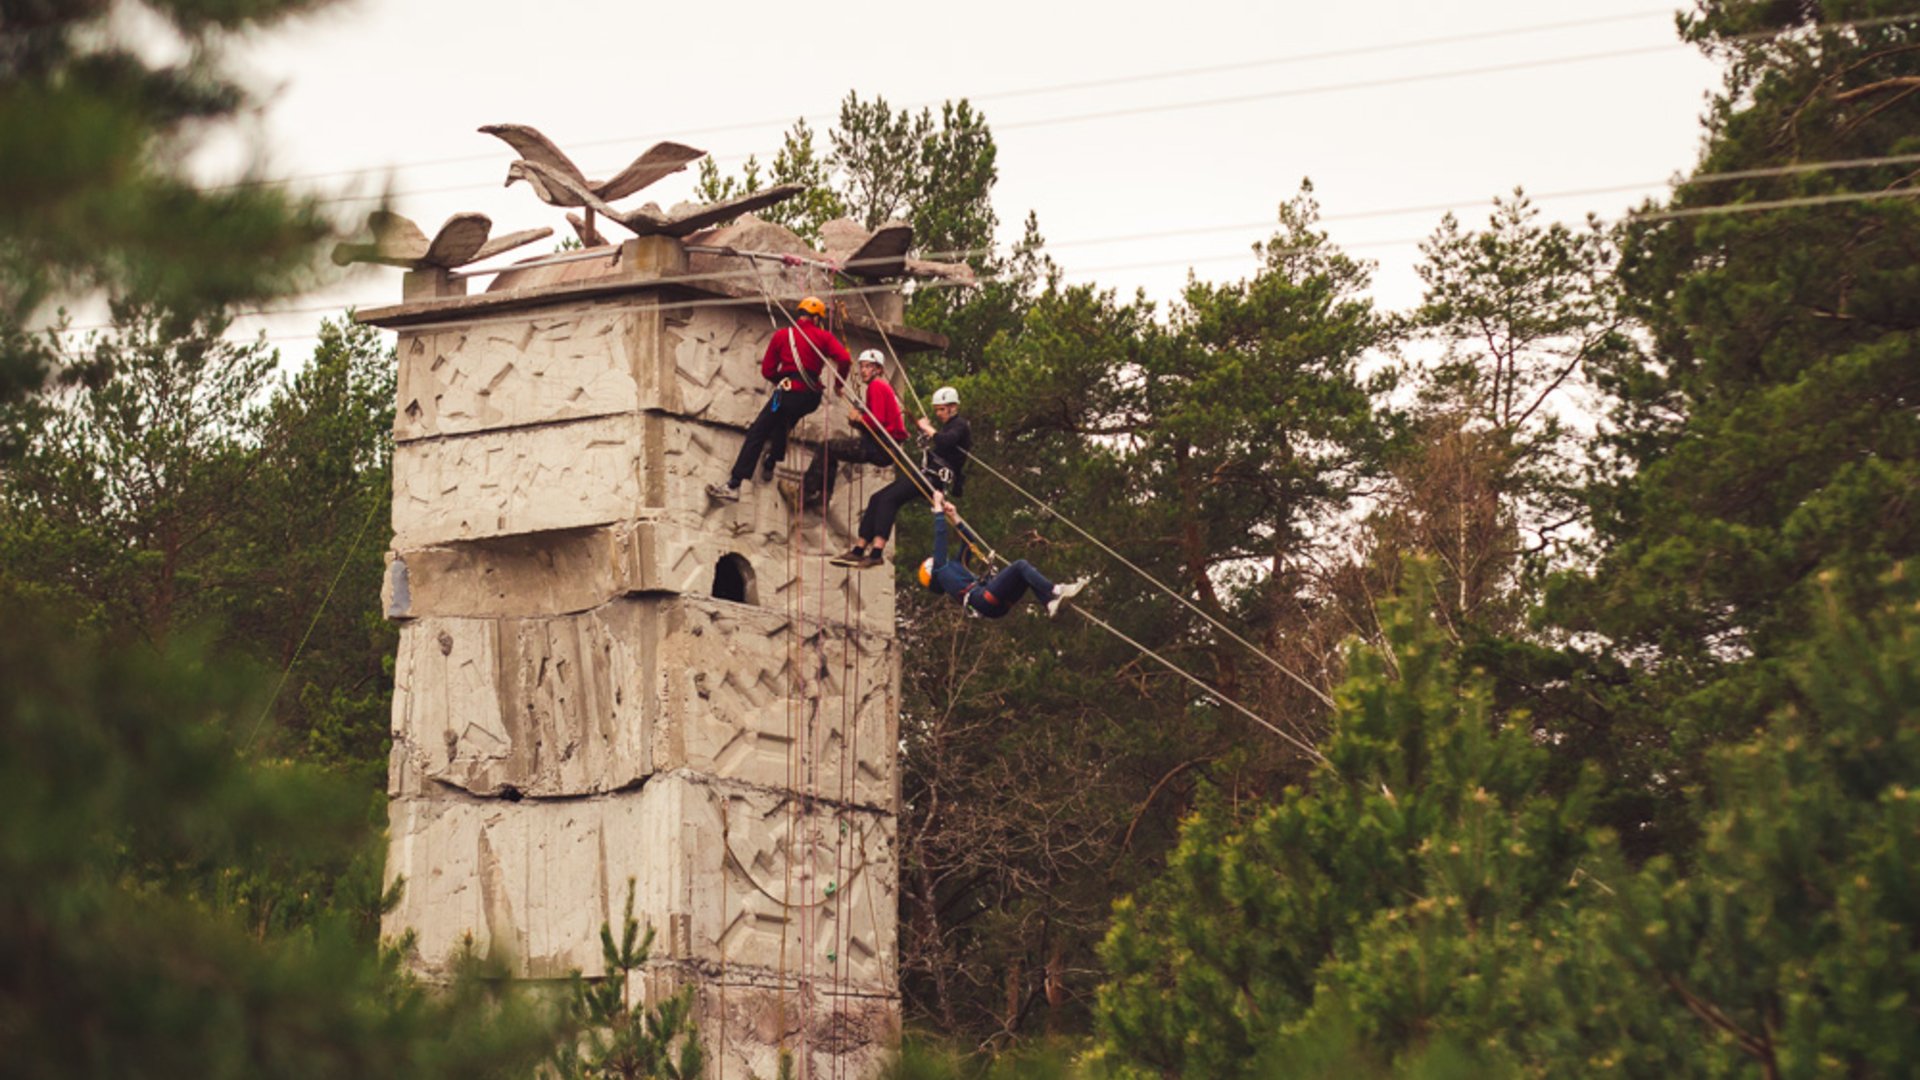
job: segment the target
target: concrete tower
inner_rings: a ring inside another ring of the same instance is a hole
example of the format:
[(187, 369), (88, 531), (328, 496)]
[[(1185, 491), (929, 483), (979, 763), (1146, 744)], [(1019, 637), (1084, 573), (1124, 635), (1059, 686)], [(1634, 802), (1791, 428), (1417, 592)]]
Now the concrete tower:
[[(404, 304), (362, 313), (361, 321), (398, 331), (399, 381), (387, 614), (401, 623), (392, 729), (389, 879), (405, 876), (404, 898), (383, 927), (389, 936), (413, 932), (415, 970), (439, 976), (467, 937), (529, 980), (601, 974), (600, 925), (617, 921), (631, 879), (637, 917), (658, 932), (645, 994), (697, 985), (697, 1018), (715, 1077), (775, 1077), (780, 1049), (792, 1051), (798, 1075), (863, 1076), (896, 1039), (897, 740), (900, 667), (892, 570), (843, 571), (819, 556), (851, 543), (837, 526), (857, 486), (845, 481), (832, 521), (794, 517), (770, 484), (749, 483), (739, 504), (711, 504), (702, 487), (724, 476), (765, 394), (757, 363), (772, 326), (766, 300), (831, 294), (822, 271), (718, 254), (667, 236), (648, 236), (567, 261), (507, 272), (473, 296), (459, 276), (431, 267), (407, 274)], [(880, 345), (880, 328), (901, 351), (945, 344), (900, 325), (897, 293), (846, 296), (841, 332), (851, 350)], [(797, 434), (810, 441), (846, 410), (829, 402)]]

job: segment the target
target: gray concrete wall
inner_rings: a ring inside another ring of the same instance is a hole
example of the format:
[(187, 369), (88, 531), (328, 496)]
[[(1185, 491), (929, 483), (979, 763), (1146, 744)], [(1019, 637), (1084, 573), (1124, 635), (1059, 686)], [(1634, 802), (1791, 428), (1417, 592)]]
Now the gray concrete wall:
[[(599, 926), (618, 918), (629, 879), (636, 889), (635, 915), (659, 934), (644, 993), (653, 997), (692, 982), (715, 1076), (774, 1076), (783, 1044), (802, 1072), (869, 1073), (897, 1038), (896, 933), (899, 678), (892, 569), (854, 572), (826, 565), (825, 554), (847, 547), (855, 481), (827, 517), (795, 521), (770, 484), (749, 483), (738, 504), (710, 503), (704, 486), (723, 477), (766, 393), (757, 367), (770, 327), (758, 305), (661, 308), (661, 291), (614, 296), (565, 288), (516, 315), (455, 312), (400, 334), (393, 532), (384, 602), (401, 627), (392, 733), (389, 880), (405, 878), (404, 899), (383, 925), (387, 935), (414, 934), (413, 967), (438, 978), (466, 940), (530, 980), (600, 974)], [(802, 426), (802, 439), (844, 429), (843, 408), (824, 407)], [(713, 595), (721, 563), (745, 572), (744, 596)]]

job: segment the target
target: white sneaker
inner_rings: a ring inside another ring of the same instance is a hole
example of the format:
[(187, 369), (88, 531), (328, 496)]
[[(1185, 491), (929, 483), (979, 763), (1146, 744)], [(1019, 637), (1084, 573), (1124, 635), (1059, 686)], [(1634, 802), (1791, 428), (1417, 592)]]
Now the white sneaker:
[(1083, 578), (1075, 581), (1056, 586), (1054, 595), (1047, 603), (1047, 612), (1050, 618), (1055, 616), (1061, 604), (1066, 600), (1076, 595), (1085, 588), (1089, 579)]

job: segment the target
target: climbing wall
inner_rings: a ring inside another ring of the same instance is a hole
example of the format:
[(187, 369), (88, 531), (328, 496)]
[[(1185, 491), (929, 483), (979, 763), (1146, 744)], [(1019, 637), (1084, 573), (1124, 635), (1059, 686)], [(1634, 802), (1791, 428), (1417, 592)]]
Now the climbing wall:
[[(553, 281), (502, 282), (506, 289), (467, 297), (444, 281), (409, 281), (408, 303), (362, 316), (399, 331), (393, 534), (383, 601), (400, 630), (392, 729), (389, 880), (405, 879), (404, 897), (383, 926), (389, 938), (411, 933), (414, 970), (439, 978), (466, 941), (528, 980), (602, 974), (599, 927), (619, 917), (631, 881), (637, 917), (658, 933), (643, 992), (653, 998), (692, 984), (712, 1077), (775, 1077), (785, 1050), (801, 1076), (865, 1076), (897, 1038), (896, 936), (899, 667), (892, 571), (832, 568), (823, 556), (848, 546), (844, 509), (797, 522), (770, 484), (748, 483), (738, 504), (710, 502), (704, 485), (723, 478), (765, 394), (757, 365), (771, 327), (762, 302), (685, 282), (686, 256), (658, 237)], [(841, 410), (822, 408), (798, 433), (815, 440)], [(879, 343), (871, 327), (842, 333), (854, 350)], [(805, 464), (797, 442), (787, 465)]]

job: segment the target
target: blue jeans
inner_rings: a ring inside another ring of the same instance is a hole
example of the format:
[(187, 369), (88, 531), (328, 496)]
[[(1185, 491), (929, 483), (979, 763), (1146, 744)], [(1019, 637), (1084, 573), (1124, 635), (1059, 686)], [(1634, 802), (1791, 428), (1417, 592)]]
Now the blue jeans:
[(1044, 602), (1052, 599), (1055, 589), (1052, 583), (1025, 559), (1015, 562), (987, 580), (982, 588), (976, 588), (968, 594), (967, 602), (984, 617), (997, 618), (1005, 616), (1018, 601), (1031, 591), (1038, 600)]

